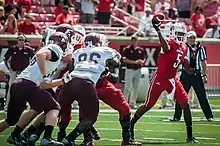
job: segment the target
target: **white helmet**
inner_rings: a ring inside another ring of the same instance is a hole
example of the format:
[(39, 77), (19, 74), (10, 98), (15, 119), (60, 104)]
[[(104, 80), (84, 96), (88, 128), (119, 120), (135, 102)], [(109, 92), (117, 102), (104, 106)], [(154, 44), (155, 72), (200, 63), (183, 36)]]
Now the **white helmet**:
[(177, 22), (178, 23), (174, 23), (172, 27), (171, 25), (170, 32), (170, 39), (171, 39), (177, 43), (177, 44), (181, 44), (185, 42), (186, 40), (186, 34), (187, 32), (185, 24)]
[(73, 46), (80, 44), (84, 44), (85, 36), (86, 36), (86, 32), (84, 27), (80, 25), (74, 25), (72, 26), (74, 30), (74, 38), (71, 43), (72, 43)]
[(102, 34), (99, 34), (100, 36), (101, 47), (107, 47), (109, 43), (108, 39), (107, 39), (106, 35)]

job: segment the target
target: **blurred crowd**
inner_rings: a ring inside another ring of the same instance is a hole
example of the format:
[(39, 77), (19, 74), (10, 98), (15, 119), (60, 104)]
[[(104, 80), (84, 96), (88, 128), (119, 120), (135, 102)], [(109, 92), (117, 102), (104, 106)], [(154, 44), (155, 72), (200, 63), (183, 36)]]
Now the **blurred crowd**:
[[(63, 23), (67, 23), (72, 25), (77, 23), (94, 24), (105, 24), (109, 26), (123, 27), (129, 24), (136, 26), (139, 30), (139, 36), (145, 36), (154, 35), (154, 33), (150, 23), (152, 18), (155, 13), (163, 13), (166, 17), (163, 27), (168, 31), (171, 24), (180, 21), (186, 24), (189, 30), (194, 30), (197, 34), (198, 37), (215, 38), (220, 38), (219, 28), (220, 20), (220, 4), (219, 0), (0, 0), (0, 32), (3, 34), (15, 34), (19, 32), (26, 34), (39, 34), (43, 26), (52, 25), (57, 25)], [(120, 21), (111, 18), (111, 14), (120, 19)], [(137, 18), (135, 19), (129, 16), (129, 14)]]

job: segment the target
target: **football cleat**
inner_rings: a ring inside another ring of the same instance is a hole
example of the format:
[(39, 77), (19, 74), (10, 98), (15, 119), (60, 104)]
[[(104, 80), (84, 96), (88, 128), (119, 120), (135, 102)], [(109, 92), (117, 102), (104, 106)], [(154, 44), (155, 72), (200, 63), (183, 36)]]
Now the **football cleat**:
[(92, 134), (92, 138), (95, 140), (100, 140), (100, 135), (98, 131), (96, 130), (94, 126), (92, 126), (91, 129)]
[(179, 122), (180, 120), (181, 119), (174, 118), (169, 120), (171, 121), (169, 122)]
[(199, 141), (194, 137), (190, 138), (187, 138), (186, 142), (190, 144), (199, 143)]
[(41, 141), (40, 145), (43, 146), (65, 146), (63, 143), (59, 142), (56, 141), (51, 138), (43, 138)]
[(94, 146), (92, 140), (85, 140), (79, 145), (82, 146)]
[(208, 118), (207, 121), (209, 122), (213, 122), (214, 121), (213, 118)]
[(28, 143), (32, 145), (33, 145), (38, 141), (40, 137), (36, 134), (31, 134), (28, 140)]
[(68, 141), (66, 138), (63, 138), (61, 142), (65, 145), (63, 146), (75, 146), (77, 145), (73, 142)]
[(24, 133), (21, 134), (20, 139), (26, 142), (29, 140), (30, 135), (29, 134), (24, 132)]
[(132, 140), (128, 140), (130, 141), (122, 141), (121, 146), (142, 146), (142, 143)]
[(7, 140), (8, 143), (14, 145), (19, 146), (23, 146), (27, 145), (25, 142), (18, 137), (14, 137), (11, 135), (10, 135)]

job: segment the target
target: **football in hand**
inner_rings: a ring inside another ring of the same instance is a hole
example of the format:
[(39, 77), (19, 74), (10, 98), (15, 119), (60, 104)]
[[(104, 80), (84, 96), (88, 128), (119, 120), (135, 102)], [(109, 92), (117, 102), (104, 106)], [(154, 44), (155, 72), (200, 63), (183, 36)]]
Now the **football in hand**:
[(162, 23), (164, 21), (165, 17), (166, 16), (162, 13), (158, 13), (154, 15), (152, 21), (153, 22), (157, 24)]

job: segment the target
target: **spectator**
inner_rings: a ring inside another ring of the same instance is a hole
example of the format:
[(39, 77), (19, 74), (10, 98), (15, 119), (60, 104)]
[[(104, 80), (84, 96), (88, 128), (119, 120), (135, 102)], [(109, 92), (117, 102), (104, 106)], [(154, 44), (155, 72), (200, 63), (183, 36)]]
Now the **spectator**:
[(62, 8), (64, 5), (64, 1), (63, 0), (59, 0), (57, 5), (55, 9), (54, 8), (54, 13), (56, 17), (63, 12), (62, 9)]
[(27, 13), (31, 11), (31, 7), (32, 3), (31, 5), (31, 0), (17, 0), (17, 5), (21, 8), (19, 9), (24, 9)]
[(195, 10), (195, 13), (192, 14), (190, 18), (191, 22), (192, 30), (195, 31), (198, 37), (203, 37), (204, 34), (206, 30), (204, 29), (206, 29), (205, 20), (205, 16), (203, 14), (203, 9), (199, 6), (197, 6)]
[(98, 2), (96, 1), (98, 0), (76, 0), (77, 4), (78, 12), (80, 13), (80, 17), (79, 22), (82, 23), (86, 23), (90, 24), (93, 23), (95, 14), (95, 7)]
[(18, 33), (17, 32), (17, 21), (14, 15), (12, 14), (10, 14), (7, 19), (5, 24), (2, 30), (3, 33), (12, 34)]
[(178, 11), (179, 17), (182, 18), (190, 18), (190, 11), (191, 5), (190, 4), (190, 0), (176, 0), (176, 7)]
[(72, 25), (76, 24), (74, 20), (74, 16), (71, 14), (69, 14), (69, 9), (68, 5), (64, 5), (63, 8), (63, 13), (59, 14), (56, 18), (56, 23), (57, 25), (65, 23)]
[(150, 28), (152, 28), (151, 21), (153, 17), (152, 13), (152, 9), (149, 7), (147, 8), (146, 9), (145, 15), (141, 18), (141, 20), (139, 24), (139, 29), (142, 37), (143, 36), (149, 36), (152, 29)]
[[(34, 53), (33, 49), (28, 46), (25, 45), (26, 38), (23, 34), (19, 34), (17, 38), (17, 45), (12, 46), (12, 48), (9, 48), (4, 57), (4, 59), (6, 66), (8, 69), (10, 73), (9, 88), (11, 84), (14, 80), (15, 80), (18, 74), (22, 71), (29, 65), (30, 61), (34, 54)], [(6, 100), (5, 110), (7, 110), (8, 105), (10, 98), (10, 94), (7, 94), (7, 102)]]
[(115, 0), (99, 0), (98, 8), (98, 12), (97, 17), (99, 25), (100, 24), (109, 24), (109, 20), (111, 15), (111, 4), (114, 3), (114, 6), (113, 7), (117, 4), (113, 1)]
[(6, 20), (4, 9), (4, 7), (0, 6), (0, 29), (2, 29), (5, 24)]
[(212, 1), (208, 0), (205, 0), (205, 3), (202, 5), (204, 5), (203, 10), (204, 10), (203, 15), (204, 13), (205, 17), (208, 17), (213, 15), (217, 13), (220, 7), (219, 1), (217, 0), (210, 0)]
[(170, 4), (164, 0), (157, 0), (159, 1), (155, 4), (154, 11), (156, 11), (160, 10), (163, 5), (165, 7), (163, 8), (168, 8), (169, 9), (170, 8)]
[(145, 0), (135, 0), (135, 11), (134, 16), (140, 19), (141, 18), (145, 15)]
[(25, 20), (21, 21), (18, 25), (18, 31), (22, 33), (31, 35), (32, 34), (38, 34), (36, 26), (32, 23), (32, 17), (28, 14), (25, 15)]
[(13, 15), (17, 18), (15, 19), (18, 19), (20, 14), (21, 14), (21, 11), (19, 7), (13, 3), (9, 2), (8, 4), (4, 5), (5, 13), (6, 18), (11, 14), (15, 14)]
[(169, 19), (174, 19), (172, 20), (177, 19), (178, 15), (178, 12), (175, 6), (175, 1), (174, 0), (170, 0), (170, 8), (165, 8), (165, 12), (166, 12)]
[(123, 62), (126, 63), (125, 80), (124, 95), (129, 104), (132, 109), (137, 109), (136, 102), (138, 96), (137, 93), (137, 89), (140, 81), (141, 73), (141, 68), (144, 64), (145, 60), (145, 52), (142, 48), (137, 45), (137, 37), (132, 37), (131, 40), (131, 44), (124, 49), (123, 56)]
[(211, 24), (212, 28), (207, 29), (203, 37), (204, 38), (220, 38), (220, 34), (218, 28), (217, 27), (217, 23), (213, 22)]

